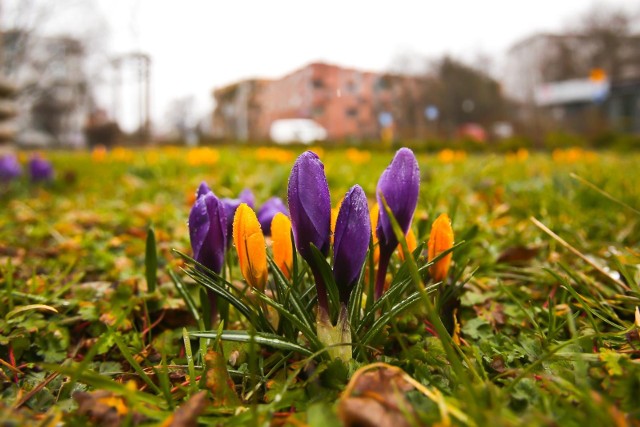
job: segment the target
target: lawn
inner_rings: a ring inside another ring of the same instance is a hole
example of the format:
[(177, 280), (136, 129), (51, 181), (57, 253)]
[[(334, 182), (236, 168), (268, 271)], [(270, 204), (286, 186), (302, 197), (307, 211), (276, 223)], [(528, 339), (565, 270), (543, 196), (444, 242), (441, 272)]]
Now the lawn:
[[(412, 257), (393, 252), (386, 280), (387, 291), (377, 300), (372, 293), (378, 257), (370, 250), (347, 305), (351, 340), (330, 338), (316, 325), (316, 279), (303, 256), (296, 254), (290, 278), (276, 266), (268, 237), (268, 277), (265, 289), (248, 288), (236, 249), (230, 245), (219, 276), (194, 262), (187, 222), (199, 183), (205, 181), (218, 198), (235, 198), (246, 187), (255, 195), (257, 209), (273, 195), (286, 201), (289, 176), (300, 151), (272, 148), (168, 148), (45, 153), (57, 172), (52, 182), (31, 183), (26, 176), (0, 187), (0, 422), (10, 425), (196, 425), (406, 425), (533, 426), (640, 425), (640, 311), (640, 190), (637, 167), (640, 155), (570, 149), (551, 153), (474, 154), (456, 151), (415, 154), (420, 168), (419, 199), (411, 227), (417, 242)], [(394, 152), (312, 148), (323, 162), (334, 208), (353, 184), (360, 184), (373, 207), (378, 179), (394, 156)], [(450, 216), (455, 240), (450, 268), (442, 281), (435, 281), (429, 260), (427, 245), (434, 220), (443, 212)], [(207, 292), (217, 292), (221, 320), (211, 325)], [(322, 276), (331, 272), (333, 258), (312, 252)], [(341, 311), (328, 284), (333, 324)], [(19, 153), (24, 165), (29, 153)]]

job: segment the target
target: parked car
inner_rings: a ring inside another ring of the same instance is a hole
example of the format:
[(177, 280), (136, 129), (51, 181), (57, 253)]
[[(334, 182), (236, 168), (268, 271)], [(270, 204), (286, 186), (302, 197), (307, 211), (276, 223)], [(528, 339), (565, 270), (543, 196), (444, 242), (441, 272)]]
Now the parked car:
[(318, 123), (310, 119), (298, 119), (282, 119), (273, 121), (270, 128), (270, 137), (276, 144), (289, 144), (297, 142), (305, 144), (310, 144), (315, 141), (321, 141), (327, 139), (327, 131)]

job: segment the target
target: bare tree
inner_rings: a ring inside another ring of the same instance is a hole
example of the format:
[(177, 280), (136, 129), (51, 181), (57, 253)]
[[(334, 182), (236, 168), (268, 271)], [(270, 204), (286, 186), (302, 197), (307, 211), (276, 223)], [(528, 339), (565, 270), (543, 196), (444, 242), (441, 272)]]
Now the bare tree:
[(90, 74), (89, 69), (99, 56), (104, 30), (103, 21), (92, 1), (65, 0), (53, 2), (34, 0), (11, 0), (4, 2), (2, 21), (4, 60), (2, 64), (3, 73), (18, 87), (17, 98), (18, 112), (17, 125), (19, 132), (18, 139), (62, 144), (80, 140), (82, 127), (89, 111), (94, 108), (92, 88), (97, 76)]

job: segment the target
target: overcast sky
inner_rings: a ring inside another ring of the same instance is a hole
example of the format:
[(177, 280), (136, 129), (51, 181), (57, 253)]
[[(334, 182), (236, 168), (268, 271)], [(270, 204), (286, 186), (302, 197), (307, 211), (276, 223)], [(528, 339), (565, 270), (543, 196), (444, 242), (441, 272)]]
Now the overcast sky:
[[(435, 57), (447, 53), (472, 62), (482, 53), (493, 57), (492, 71), (499, 74), (501, 62), (507, 49), (515, 42), (536, 32), (561, 30), (596, 3), (586, 0), (396, 0), (390, 1), (330, 0), (320, 1), (286, 0), (273, 1), (255, 0), (75, 0), (84, 11), (58, 21), (57, 28), (84, 28), (103, 37), (101, 47), (114, 54), (138, 50), (149, 53), (152, 58), (152, 117), (157, 124), (162, 122), (171, 100), (190, 95), (195, 97), (198, 111), (203, 114), (212, 108), (211, 89), (248, 77), (278, 77), (313, 61), (326, 61), (342, 65), (376, 71), (388, 70), (405, 54)], [(607, 5), (637, 11), (639, 3), (635, 0), (606, 0)], [(103, 90), (104, 103), (110, 106), (109, 91)], [(46, 0), (51, 4), (69, 4), (68, 0)], [(127, 122), (136, 121), (132, 114), (127, 114)], [(101, 17), (89, 20), (90, 12)]]

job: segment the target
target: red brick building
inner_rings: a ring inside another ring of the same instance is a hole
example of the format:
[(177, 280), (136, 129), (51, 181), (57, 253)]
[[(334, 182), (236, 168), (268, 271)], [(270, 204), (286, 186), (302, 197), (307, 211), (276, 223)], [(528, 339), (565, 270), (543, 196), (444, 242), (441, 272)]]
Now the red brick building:
[[(412, 136), (418, 134), (422, 125), (424, 106), (419, 106), (420, 100), (419, 80), (413, 77), (383, 74), (350, 69), (323, 63), (312, 63), (277, 80), (250, 80), (237, 83), (214, 90), (216, 105), (213, 118), (214, 134), (219, 137), (239, 139), (268, 139), (270, 126), (274, 120), (292, 118), (306, 118), (313, 119), (327, 130), (328, 138), (332, 140), (358, 140), (379, 138), (383, 124), (399, 129), (410, 124)], [(410, 108), (414, 117), (406, 118), (407, 105), (420, 108)], [(392, 125), (384, 122), (390, 118), (394, 119)], [(380, 121), (380, 115), (386, 116)]]

